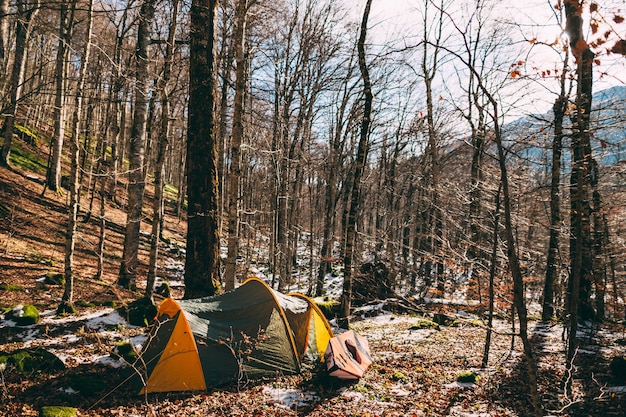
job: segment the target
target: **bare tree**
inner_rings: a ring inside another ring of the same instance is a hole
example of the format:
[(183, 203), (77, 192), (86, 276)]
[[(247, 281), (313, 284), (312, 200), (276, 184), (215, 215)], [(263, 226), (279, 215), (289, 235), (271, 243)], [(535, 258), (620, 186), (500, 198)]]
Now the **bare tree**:
[(235, 92), (230, 161), (231, 159), (228, 202), (228, 251), (226, 260), (224, 281), (226, 291), (231, 290), (235, 287), (236, 267), (239, 245), (239, 235), (238, 230), (239, 216), (240, 182), (242, 173), (241, 168), (241, 146), (244, 135), (243, 121), (245, 97), (247, 65), (245, 46), (248, 0), (238, 0), (236, 6), (234, 42), (235, 46), (236, 75), (235, 84)]
[(344, 280), (341, 298), (340, 315), (345, 318), (349, 316), (351, 308), (352, 290), (353, 258), (356, 241), (356, 235), (357, 215), (359, 211), (361, 184), (361, 179), (367, 159), (373, 99), (372, 86), (365, 55), (365, 44), (367, 33), (368, 21), (372, 0), (367, 0), (366, 3), (360, 28), (360, 33), (357, 45), (359, 66), (364, 86), (363, 115), (357, 152), (351, 196), (347, 219), (345, 252), (344, 259)]
[(140, 227), (143, 216), (142, 211), (145, 182), (144, 172), (145, 150), (145, 139), (147, 112), (149, 97), (148, 47), (149, 47), (155, 10), (155, 0), (145, 0), (142, 4), (139, 15), (139, 26), (137, 35), (136, 58), (136, 89), (133, 124), (131, 130), (129, 158), (129, 170), (128, 201), (126, 227), (124, 239), (124, 248), (120, 268), (118, 284), (125, 288), (136, 289), (136, 280), (140, 234)]
[(25, 60), (26, 56), (27, 43), (32, 29), (31, 24), (39, 10), (40, 0), (19, 0), (16, 2), (17, 14), (17, 18), (15, 40), (15, 52), (11, 74), (9, 107), (5, 121), (4, 138), (3, 146), (0, 155), (0, 166), (9, 166), (9, 158), (11, 150), (15, 119), (23, 85)]
[[(74, 270), (74, 260), (76, 227), (78, 210), (78, 197), (80, 190), (79, 175), (78, 171), (80, 150), (80, 132), (79, 128), (83, 111), (83, 100), (88, 67), (90, 60), (91, 42), (93, 27), (93, 2), (89, 0), (87, 6), (86, 39), (82, 55), (78, 84), (74, 102), (71, 126), (71, 144), (70, 199), (66, 232), (65, 253), (65, 287), (61, 302), (57, 310), (57, 314), (71, 313), (75, 311), (73, 304)], [(71, 5), (72, 14), (75, 12), (78, 0), (74, 0)]]

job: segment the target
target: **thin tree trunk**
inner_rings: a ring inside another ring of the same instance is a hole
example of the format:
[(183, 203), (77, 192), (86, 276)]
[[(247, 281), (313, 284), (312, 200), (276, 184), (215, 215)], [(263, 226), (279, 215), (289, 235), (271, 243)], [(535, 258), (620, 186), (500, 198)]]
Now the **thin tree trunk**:
[(360, 34), (357, 46), (359, 64), (364, 86), (364, 101), (363, 116), (355, 164), (353, 184), (346, 227), (346, 238), (344, 262), (344, 276), (343, 289), (341, 297), (340, 313), (343, 318), (350, 316), (352, 293), (354, 247), (356, 246), (356, 237), (357, 215), (359, 211), (361, 180), (367, 158), (373, 98), (372, 87), (368, 68), (365, 57), (365, 44), (368, 21), (372, 0), (367, 0), (360, 28)]
[(136, 92), (133, 123), (131, 130), (129, 160), (129, 176), (127, 217), (123, 251), (118, 282), (121, 287), (136, 290), (136, 281), (140, 234), (140, 228), (142, 217), (143, 196), (145, 185), (144, 169), (145, 151), (145, 140), (149, 85), (148, 68), (148, 50), (152, 30), (151, 26), (154, 19), (155, 7), (155, 0), (145, 0), (140, 10), (136, 52), (137, 65), (136, 82)]
[(145, 298), (152, 300), (155, 282), (157, 276), (158, 264), (159, 242), (162, 230), (164, 186), (163, 182), (165, 157), (169, 144), (170, 116), (170, 106), (168, 86), (167, 85), (170, 80), (173, 61), (178, 12), (179, 0), (173, 0), (171, 16), (172, 20), (169, 29), (163, 72), (158, 88), (161, 101), (161, 120), (160, 129), (158, 135), (158, 145), (154, 176), (154, 186), (153, 215), (151, 235), (150, 255), (146, 289), (144, 294)]
[(14, 124), (22, 88), (27, 45), (31, 30), (31, 24), (39, 10), (40, 0), (36, 0), (30, 3), (26, 0), (20, 0), (16, 3), (17, 13), (14, 60), (11, 75), (11, 88), (9, 106), (5, 120), (5, 127), (4, 132), (5, 136), (3, 146), (0, 155), (0, 165), (8, 168), (14, 130)]
[(65, 134), (65, 101), (67, 77), (68, 60), (74, 17), (74, 10), (68, 10), (68, 6), (67, 2), (61, 2), (60, 7), (60, 29), (57, 54), (56, 58), (55, 79), (56, 88), (55, 93), (54, 118), (54, 131), (51, 160), (48, 168), (47, 183), (47, 187), (54, 192), (59, 192), (61, 185), (60, 181), (61, 177), (61, 160)]
[(500, 183), (495, 199), (495, 203), (493, 233), (493, 241), (491, 257), (491, 264), (489, 274), (489, 286), (488, 290), (489, 294), (488, 318), (487, 329), (481, 367), (485, 369), (488, 365), (492, 332), (494, 307), (495, 295), (494, 282), (498, 260), (497, 257), (497, 251), (499, 240), (499, 220), (501, 203), (500, 198), (502, 184)]
[[(73, 303), (74, 271), (74, 259), (75, 241), (78, 207), (78, 196), (80, 192), (79, 174), (78, 170), (80, 154), (79, 128), (82, 116), (83, 104), (83, 98), (85, 87), (88, 66), (89, 66), (93, 25), (92, 1), (89, 0), (87, 14), (87, 32), (85, 37), (86, 41), (84, 47), (80, 70), (79, 81), (75, 97), (73, 109), (71, 132), (71, 162), (70, 185), (70, 201), (68, 213), (68, 221), (66, 231), (65, 254), (65, 287), (61, 302), (57, 310), (57, 314), (76, 312)], [(71, 14), (74, 15), (77, 0), (73, 0)]]
[(560, 201), (561, 162), (563, 134), (563, 123), (566, 112), (568, 106), (569, 96), (566, 91), (565, 84), (568, 72), (567, 69), (568, 53), (564, 60), (564, 69), (560, 80), (561, 92), (553, 106), (554, 120), (554, 136), (552, 146), (551, 182), (550, 197), (550, 211), (549, 244), (547, 258), (546, 275), (544, 285), (542, 313), (542, 321), (550, 321), (554, 315), (554, 297), (555, 281), (557, 274), (557, 267), (556, 262), (559, 250), (559, 240), (561, 224)]
[(239, 245), (239, 235), (238, 231), (240, 182), (242, 174), (241, 169), (241, 146), (244, 136), (243, 122), (245, 98), (247, 63), (245, 49), (246, 25), (248, 0), (238, 0), (236, 8), (236, 24), (234, 37), (236, 62), (235, 94), (231, 146), (231, 162), (228, 203), (228, 249), (225, 270), (225, 290), (231, 290), (235, 288), (236, 267)]

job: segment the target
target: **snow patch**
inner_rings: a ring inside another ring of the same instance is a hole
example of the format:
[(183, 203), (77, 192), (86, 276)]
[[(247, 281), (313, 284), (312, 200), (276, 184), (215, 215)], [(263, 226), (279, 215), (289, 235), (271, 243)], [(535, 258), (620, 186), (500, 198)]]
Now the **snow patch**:
[(317, 393), (310, 391), (303, 391), (296, 389), (276, 388), (269, 386), (265, 386), (263, 389), (263, 394), (272, 398), (273, 402), (277, 405), (290, 410), (307, 406), (314, 402), (322, 400)]

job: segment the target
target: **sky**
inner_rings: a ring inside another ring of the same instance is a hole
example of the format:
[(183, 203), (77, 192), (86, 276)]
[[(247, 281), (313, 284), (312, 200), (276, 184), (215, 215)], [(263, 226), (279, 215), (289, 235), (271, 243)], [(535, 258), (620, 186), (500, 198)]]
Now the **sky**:
[[(555, 79), (542, 78), (541, 74), (548, 69), (554, 74), (553, 69), (561, 67), (559, 53), (539, 43), (552, 44), (561, 34), (561, 30), (557, 24), (555, 13), (551, 6), (557, 0), (524, 0), (522, 1), (494, 1), (495, 8), (492, 16), (504, 22), (515, 22), (519, 25), (510, 28), (509, 35), (518, 41), (511, 51), (511, 62), (523, 62), (522, 74), (535, 80), (522, 88), (518, 82), (516, 89), (527, 94), (517, 103), (529, 112), (544, 112), (551, 107), (555, 97), (551, 91), (556, 91), (557, 83)], [(421, 20), (420, 11), (423, 7), (424, 0), (373, 0), (369, 23), (368, 42), (374, 48), (394, 42), (399, 45), (415, 43)], [(606, 55), (604, 46), (598, 49), (598, 62), (594, 69), (594, 92), (616, 85), (626, 85), (626, 57), (615, 55)], [(599, 12), (596, 17), (605, 19), (601, 24), (600, 33), (612, 29), (623, 37), (626, 37), (626, 24), (618, 25), (612, 21), (614, 14), (622, 12), (626, 15), (626, 0), (598, 0)], [(467, 19), (468, 12), (461, 12), (461, 4), (474, 3), (474, 1), (455, 0), (450, 2), (456, 19), (460, 23)], [(360, 21), (366, 0), (349, 0), (354, 18)], [(585, 25), (589, 26), (590, 18), (589, 13), (583, 16)], [(615, 32), (607, 45), (612, 45), (617, 38)], [(538, 43), (531, 47), (529, 39), (536, 39)], [(587, 35), (590, 40), (593, 36), (588, 29)], [(449, 67), (446, 71), (455, 71)], [(443, 77), (451, 80), (450, 76)]]

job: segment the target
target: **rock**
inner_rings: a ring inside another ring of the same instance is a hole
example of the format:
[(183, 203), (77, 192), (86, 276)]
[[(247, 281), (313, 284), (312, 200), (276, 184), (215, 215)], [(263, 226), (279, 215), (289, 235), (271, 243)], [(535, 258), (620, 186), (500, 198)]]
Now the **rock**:
[(6, 314), (6, 318), (15, 321), (18, 326), (26, 326), (36, 324), (38, 323), (40, 318), (39, 313), (36, 307), (32, 305), (28, 304), (23, 305), (19, 304)]

